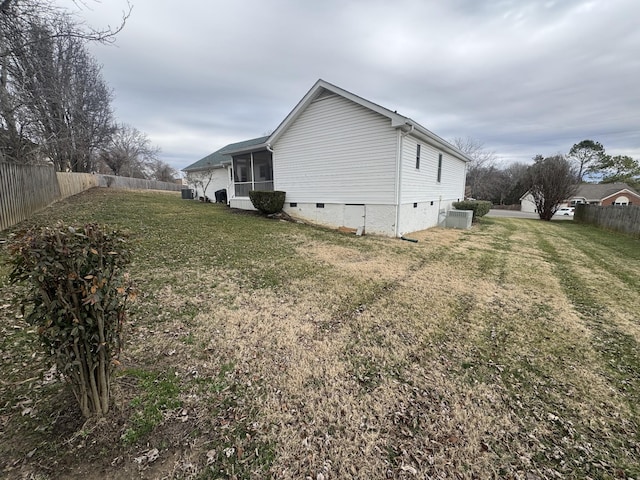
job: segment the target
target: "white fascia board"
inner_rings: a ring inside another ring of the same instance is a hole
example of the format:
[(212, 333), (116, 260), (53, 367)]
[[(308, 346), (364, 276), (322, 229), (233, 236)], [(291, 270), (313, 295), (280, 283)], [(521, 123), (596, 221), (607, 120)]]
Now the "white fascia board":
[(199, 172), (217, 169), (219, 168), (223, 168), (226, 166), (225, 163), (221, 163), (223, 164), (210, 165), (202, 167), (200, 167), (192, 169), (186, 169), (180, 170), (183, 172), (188, 173)]
[(284, 132), (287, 128), (299, 115), (311, 102), (316, 93), (321, 87), (322, 80), (318, 80), (314, 85), (303, 97), (289, 114), (285, 118), (272, 133), (269, 137), (266, 142), (268, 145), (272, 145)]
[(622, 189), (602, 197), (598, 200), (604, 200), (602, 199), (608, 198), (619, 195), (624, 194), (628, 194), (637, 195), (627, 189)]
[(404, 125), (409, 119), (405, 117), (336, 86), (321, 79), (320, 78), (274, 131), (268, 139), (266, 143), (270, 145), (276, 142), (277, 140), (313, 100), (320, 89), (324, 89), (333, 93), (341, 96), (353, 102), (380, 114), (390, 119), (392, 127), (396, 128)]
[(466, 162), (471, 162), (472, 160), (470, 157), (445, 140), (440, 137), (411, 119), (409, 119), (407, 123), (409, 127), (413, 126), (414, 130), (409, 134), (426, 141), (435, 147), (442, 150), (446, 151), (457, 158)]
[(321, 87), (333, 92), (351, 101), (390, 119), (391, 121), (392, 127), (398, 127), (404, 124), (411, 119), (398, 114), (388, 109), (340, 88), (322, 80), (319, 80), (320, 86)]
[(471, 158), (443, 139), (409, 118), (398, 114), (386, 108), (367, 100), (321, 79), (320, 78), (274, 131), (266, 141), (265, 146), (271, 146), (286, 130), (289, 126), (306, 108), (313, 100), (320, 89), (324, 89), (338, 95), (390, 119), (392, 128), (399, 128), (406, 132), (404, 129), (413, 127), (411, 134), (426, 141), (436, 147), (446, 151), (458, 158), (466, 162), (472, 162)]
[(244, 147), (238, 149), (230, 150), (225, 150), (222, 154), (231, 156), (244, 153), (248, 153), (267, 149), (269, 144), (266, 142), (263, 143)]

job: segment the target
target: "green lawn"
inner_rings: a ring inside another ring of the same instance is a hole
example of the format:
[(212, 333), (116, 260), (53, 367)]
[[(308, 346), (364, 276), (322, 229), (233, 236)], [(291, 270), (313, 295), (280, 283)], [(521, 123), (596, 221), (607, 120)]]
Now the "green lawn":
[(418, 244), (373, 236), (357, 237), (304, 225), (268, 219), (219, 206), (184, 200), (173, 194), (129, 192), (97, 189), (56, 204), (34, 217), (29, 224), (101, 222), (130, 231), (135, 253), (131, 271), (140, 293), (130, 312), (125, 350), (114, 386), (113, 407), (108, 419), (83, 421), (70, 392), (50, 368), (12, 296), (22, 287), (8, 284), (8, 266), (0, 261), (0, 476), (8, 478), (195, 478), (199, 479), (244, 478), (481, 478), (640, 478), (640, 240), (567, 221), (550, 223), (521, 219), (485, 219), (469, 231), (433, 229), (415, 234)]

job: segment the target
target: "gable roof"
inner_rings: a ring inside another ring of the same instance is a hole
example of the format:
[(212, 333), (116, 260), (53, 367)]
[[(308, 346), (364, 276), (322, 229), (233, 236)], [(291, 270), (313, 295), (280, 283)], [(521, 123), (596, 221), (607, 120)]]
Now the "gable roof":
[(365, 99), (323, 80), (319, 79), (288, 115), (280, 124), (267, 140), (267, 144), (269, 145), (275, 142), (314, 100), (331, 93), (339, 95), (351, 101), (388, 118), (391, 122), (391, 126), (395, 128), (401, 128), (405, 131), (411, 133), (427, 142), (432, 144), (450, 153), (456, 157), (466, 162), (472, 161), (472, 159), (448, 142), (411, 119)]
[(229, 144), (181, 170), (185, 172), (189, 172), (207, 170), (213, 168), (221, 168), (231, 161), (231, 155), (262, 149), (268, 149), (274, 143), (314, 100), (327, 95), (336, 94), (377, 113), (389, 119), (392, 127), (401, 129), (441, 149), (466, 162), (473, 161), (470, 157), (445, 140), (413, 120), (354, 94), (323, 80), (319, 79), (274, 131), (271, 135)]
[(238, 153), (244, 150), (253, 150), (257, 147), (264, 145), (266, 140), (270, 137), (266, 136), (256, 138), (230, 144), (229, 144), (182, 169), (183, 172), (190, 172), (206, 170), (214, 168), (221, 168), (231, 161), (230, 153)]
[(583, 184), (579, 185), (578, 189), (572, 198), (582, 198), (588, 201), (599, 201), (603, 199), (625, 190), (633, 194), (640, 195), (625, 183), (611, 183), (609, 184)]

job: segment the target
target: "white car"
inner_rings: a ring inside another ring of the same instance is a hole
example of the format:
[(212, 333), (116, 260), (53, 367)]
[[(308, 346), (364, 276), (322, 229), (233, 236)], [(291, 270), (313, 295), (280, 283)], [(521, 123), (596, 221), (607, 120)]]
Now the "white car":
[(574, 216), (575, 207), (563, 207), (559, 209), (558, 210), (555, 215), (562, 216)]

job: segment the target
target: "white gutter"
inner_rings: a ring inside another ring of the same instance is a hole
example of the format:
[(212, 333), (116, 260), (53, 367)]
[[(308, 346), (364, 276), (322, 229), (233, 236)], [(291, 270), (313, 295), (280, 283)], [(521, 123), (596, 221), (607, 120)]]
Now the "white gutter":
[[(462, 152), (445, 140), (432, 132), (417, 124), (415, 135), (421, 137), (430, 144), (440, 150), (446, 151), (454, 156), (467, 162), (471, 162), (472, 160), (469, 156)], [(413, 123), (407, 122), (407, 124), (411, 124), (413, 128)]]

